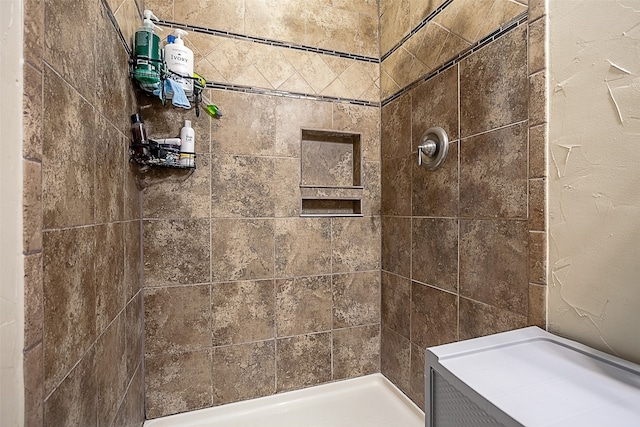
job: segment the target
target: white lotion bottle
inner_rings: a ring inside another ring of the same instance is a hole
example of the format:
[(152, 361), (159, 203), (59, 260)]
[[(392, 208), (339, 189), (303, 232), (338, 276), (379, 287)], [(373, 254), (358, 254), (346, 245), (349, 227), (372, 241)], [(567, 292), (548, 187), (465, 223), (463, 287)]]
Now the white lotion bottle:
[(193, 92), (194, 83), (192, 78), (194, 73), (194, 56), (192, 50), (185, 46), (182, 37), (187, 35), (186, 31), (177, 28), (174, 32), (176, 37), (173, 43), (165, 44), (164, 51), (165, 60), (168, 70), (175, 73), (171, 78), (182, 87), (187, 97), (191, 96)]
[(195, 132), (191, 125), (191, 120), (185, 120), (184, 127), (181, 128), (180, 135), (181, 142), (180, 149), (180, 165), (184, 167), (195, 167)]

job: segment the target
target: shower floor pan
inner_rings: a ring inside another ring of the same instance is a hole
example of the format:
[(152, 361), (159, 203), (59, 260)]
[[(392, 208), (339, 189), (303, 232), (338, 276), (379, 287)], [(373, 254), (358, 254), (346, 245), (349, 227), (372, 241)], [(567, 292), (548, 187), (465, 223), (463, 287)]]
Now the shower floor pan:
[(331, 383), (246, 401), (169, 416), (145, 422), (144, 427), (381, 427), (424, 427), (424, 413), (389, 381), (382, 374), (373, 374), (368, 376)]

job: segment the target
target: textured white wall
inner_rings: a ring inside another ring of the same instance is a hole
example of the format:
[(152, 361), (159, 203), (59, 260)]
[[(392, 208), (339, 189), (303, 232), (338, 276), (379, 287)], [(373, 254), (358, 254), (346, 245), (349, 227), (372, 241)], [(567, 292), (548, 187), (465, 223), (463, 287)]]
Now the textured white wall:
[(24, 315), (23, 304), (22, 213), (22, 93), (23, 89), (22, 66), (23, 0), (0, 0), (0, 150), (2, 162), (0, 169), (0, 426), (23, 426), (24, 409), (22, 360)]
[(635, 362), (640, 362), (640, 0), (550, 0), (549, 19), (550, 66), (549, 175), (549, 258), (550, 266), (548, 310), (549, 330)]

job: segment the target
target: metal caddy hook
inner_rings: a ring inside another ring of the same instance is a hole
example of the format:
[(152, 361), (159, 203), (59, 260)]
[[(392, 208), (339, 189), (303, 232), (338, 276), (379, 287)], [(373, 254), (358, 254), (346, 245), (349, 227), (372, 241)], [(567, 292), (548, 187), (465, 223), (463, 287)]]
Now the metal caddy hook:
[(438, 169), (443, 163), (447, 157), (449, 141), (446, 133), (442, 127), (432, 127), (423, 134), (418, 147), (418, 164), (423, 166), (430, 171)]

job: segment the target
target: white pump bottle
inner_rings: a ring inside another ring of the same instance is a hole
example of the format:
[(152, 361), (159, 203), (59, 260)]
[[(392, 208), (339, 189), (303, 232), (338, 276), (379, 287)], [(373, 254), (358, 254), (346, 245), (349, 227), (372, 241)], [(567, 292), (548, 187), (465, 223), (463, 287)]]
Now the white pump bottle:
[(171, 78), (182, 87), (187, 97), (193, 95), (193, 88), (194, 84), (192, 78), (183, 78), (178, 76), (193, 77), (194, 69), (194, 56), (192, 50), (185, 46), (182, 37), (187, 35), (186, 31), (177, 28), (174, 32), (176, 37), (173, 43), (165, 45), (164, 50), (165, 59), (168, 70), (178, 75), (171, 76)]

